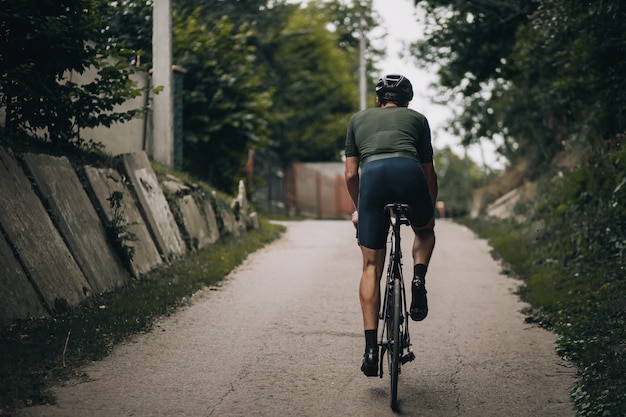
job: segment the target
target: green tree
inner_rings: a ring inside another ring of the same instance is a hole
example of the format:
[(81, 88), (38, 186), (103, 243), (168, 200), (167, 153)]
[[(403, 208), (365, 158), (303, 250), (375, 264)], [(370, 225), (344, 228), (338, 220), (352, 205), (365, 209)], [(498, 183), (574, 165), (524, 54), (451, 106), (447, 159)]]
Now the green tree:
[(354, 69), (354, 54), (339, 47), (338, 32), (329, 30), (328, 25), (332, 18), (330, 11), (321, 4), (309, 3), (307, 7), (294, 10), (287, 25), (280, 34), (272, 59), (274, 76), (280, 86), (275, 97), (273, 111), (276, 120), (273, 126), (274, 148), (282, 157), (285, 164), (294, 161), (323, 161), (338, 160), (345, 140), (345, 127), (350, 116), (358, 107), (358, 83)]
[(624, 131), (626, 91), (624, 77), (620, 76), (626, 68), (626, 26), (626, 6), (620, 0), (608, 0), (596, 2), (581, 2), (573, 0), (507, 0), (503, 1), (483, 0), (468, 2), (457, 0), (416, 0), (426, 10), (428, 30), (426, 39), (414, 45), (413, 52), (423, 60), (441, 65), (439, 73), (442, 86), (449, 91), (447, 97), (459, 93), (464, 106), (453, 127), (466, 143), (500, 135), (506, 138), (502, 153), (509, 159), (527, 158), (537, 162), (548, 162), (566, 141), (577, 141), (592, 145), (602, 138), (607, 138)]
[(517, 77), (512, 79), (518, 89), (529, 89), (531, 81), (541, 85), (533, 91), (536, 103), (547, 102), (557, 111), (548, 112), (544, 125), (551, 128), (555, 120), (561, 120), (561, 129), (552, 136), (558, 142), (568, 139), (582, 140), (580, 132), (588, 133), (583, 140), (592, 143), (597, 137), (608, 138), (625, 130), (626, 82), (621, 74), (626, 70), (626, 5), (618, 0), (609, 0), (583, 3), (572, 0), (546, 0), (519, 33), (512, 61)]
[(256, 47), (250, 43), (255, 34), (245, 23), (238, 27), (227, 17), (205, 22), (201, 20), (201, 9), (197, 9), (186, 18), (174, 13), (173, 40), (175, 61), (187, 70), (184, 80), (184, 109), (183, 113), (184, 147), (183, 155), (185, 169), (207, 180), (217, 188), (231, 192), (241, 176), (248, 148), (260, 146), (267, 142), (269, 132), (267, 125), (270, 116), (269, 111), (271, 104), (272, 90), (265, 87), (263, 71), (256, 65)]
[[(192, 15), (199, 21), (206, 22), (217, 20), (223, 17), (227, 17), (238, 27), (245, 22), (249, 29), (256, 29), (256, 32), (260, 33), (276, 24), (276, 18), (283, 9), (289, 9), (297, 7), (297, 5), (285, 5), (283, 1), (274, 1), (272, 7), (268, 6), (268, 0), (201, 0), (171, 0), (172, 11), (177, 13), (183, 20)], [(108, 24), (106, 33), (113, 43), (120, 44), (140, 55), (142, 66), (150, 68), (152, 60), (152, 17), (154, 0), (117, 0), (109, 2), (111, 6), (106, 17)]]
[[(385, 37), (387, 32), (380, 30), (379, 23), (382, 17), (372, 8), (373, 0), (360, 0), (348, 3), (341, 0), (328, 0), (323, 2), (324, 7), (329, 10), (330, 22), (336, 31), (338, 39), (338, 46), (347, 54), (351, 56), (353, 74), (358, 74), (360, 70), (360, 47), (361, 37), (364, 37), (365, 43), (364, 57), (365, 61), (366, 95), (369, 99), (368, 103), (374, 103), (375, 91), (375, 83), (380, 76), (377, 64), (386, 54), (385, 50), (377, 47), (375, 41)], [(379, 34), (377, 39), (372, 35), (375, 31)]]
[(467, 145), (482, 139), (492, 139), (494, 135), (503, 133), (495, 114), (490, 98), (498, 96), (500, 90), (508, 84), (506, 59), (514, 48), (518, 27), (525, 22), (535, 6), (533, 0), (481, 0), (469, 2), (461, 0), (418, 0), (414, 2), (422, 7), (426, 15), (426, 38), (412, 45), (413, 55), (421, 62), (438, 66), (441, 102), (445, 102), (460, 97), (462, 108), (451, 127), (452, 132), (461, 137), (463, 143)]
[[(174, 60), (187, 70), (184, 81), (184, 141), (185, 167), (226, 191), (238, 176), (249, 147), (259, 147), (268, 142), (269, 148), (277, 152), (284, 164), (297, 160), (338, 160), (345, 136), (345, 124), (358, 105), (357, 81), (358, 45), (359, 33), (355, 32), (360, 14), (373, 26), (369, 0), (356, 7), (347, 7), (341, 1), (315, 2), (305, 7), (280, 1), (203, 1), (201, 7), (192, 10), (193, 3), (185, 0), (174, 0)], [(134, 22), (149, 21), (150, 0), (117, 2), (116, 12), (129, 14), (137, 12), (140, 16), (117, 18), (114, 22)], [(110, 36), (133, 50), (149, 47), (145, 45), (134, 44), (129, 25), (111, 25)], [(225, 74), (230, 74), (227, 88)]]
[[(441, 60), (443, 80), (466, 98), (461, 125), (470, 141), (500, 133), (506, 137), (506, 153), (509, 159), (526, 158), (534, 164), (533, 176), (549, 172), (554, 155), (563, 149), (563, 144), (580, 144), (587, 148), (587, 161), (579, 167), (537, 183), (539, 190), (534, 199), (516, 208), (523, 210), (527, 220), (507, 222), (505, 239), (496, 232), (492, 244), (527, 280), (522, 293), (535, 309), (536, 321), (553, 327), (559, 334), (558, 353), (579, 365), (579, 377), (571, 393), (578, 416), (620, 415), (625, 408), (624, 396), (626, 360), (620, 349), (624, 340), (624, 222), (620, 221), (624, 206), (626, 176), (624, 144), (626, 85), (623, 75), (626, 68), (626, 3), (620, 0), (585, 2), (574, 0), (542, 0), (530, 2), (481, 0), (471, 2), (426, 0), (428, 13), (442, 13), (444, 26), (431, 26), (430, 37), (436, 47), (429, 61)], [(485, 38), (486, 45), (475, 44), (476, 59), (456, 53), (475, 36), (474, 16), (461, 14), (467, 7), (498, 5), (502, 10), (508, 6), (530, 4), (532, 12), (521, 17), (508, 39), (509, 48), (499, 48), (500, 66), (478, 78), (473, 61), (484, 58), (482, 52), (502, 42)], [(470, 77), (480, 81), (474, 91), (467, 89)], [(447, 23), (456, 16), (457, 28)], [(443, 40), (451, 44), (446, 51)], [(460, 78), (446, 77), (447, 72)]]
[(463, 158), (454, 153), (450, 147), (446, 146), (445, 148), (436, 151), (434, 157), (434, 162), (437, 170), (439, 187), (438, 200), (444, 202), (447, 211), (457, 215), (465, 215), (469, 210), (472, 193), (480, 184), (484, 176), (483, 172), (479, 168), (471, 158)]
[(229, 17), (237, 26), (243, 23), (248, 23), (251, 27), (255, 27), (260, 19), (265, 15), (268, 8), (268, 0), (172, 0), (173, 7), (177, 13), (184, 17), (194, 14), (197, 15), (197, 9), (200, 8), (199, 19), (218, 19), (222, 17)]
[[(120, 1), (109, 1), (109, 6), (104, 17), (107, 23), (105, 33), (111, 43), (127, 49), (133, 52), (133, 55), (129, 57), (131, 64), (140, 66), (147, 69), (151, 68), (152, 57), (153, 9), (154, 0), (124, 0)], [(137, 56), (139, 57), (139, 62), (135, 61)]]
[[(8, 1), (0, 2), (0, 27), (2, 31), (0, 47), (0, 107), (6, 107), (5, 127), (9, 131), (23, 131), (42, 134), (53, 143), (82, 143), (79, 130), (128, 120), (141, 110), (117, 113), (115, 106), (124, 103), (128, 98), (137, 96), (141, 91), (130, 78), (132, 71), (120, 58), (126, 52), (111, 47), (102, 36), (104, 22), (99, 18), (106, 14), (107, 2), (96, 0), (71, 0), (34, 2), (22, 0)], [(90, 67), (97, 70), (98, 76), (94, 81), (84, 85), (79, 85), (71, 81), (71, 72), (82, 73)]]

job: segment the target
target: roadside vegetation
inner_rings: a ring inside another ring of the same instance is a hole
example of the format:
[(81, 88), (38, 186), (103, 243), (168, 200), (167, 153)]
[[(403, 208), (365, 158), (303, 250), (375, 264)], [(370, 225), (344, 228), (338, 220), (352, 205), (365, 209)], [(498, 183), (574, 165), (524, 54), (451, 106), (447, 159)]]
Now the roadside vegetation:
[(517, 218), (522, 220), (466, 219), (460, 220), (488, 240), (509, 272), (523, 280), (519, 295), (531, 305), (528, 321), (542, 326), (558, 334), (557, 353), (577, 366), (579, 376), (572, 389), (571, 394), (578, 416), (626, 416), (626, 221), (626, 143), (622, 140), (594, 153), (587, 164), (567, 174), (543, 181), (535, 203), (518, 207)]
[[(621, 0), (582, 2), (575, 0), (479, 0), (470, 2), (455, 0), (415, 0), (425, 29), (423, 38), (413, 44), (412, 52), (418, 62), (436, 70), (439, 76), (436, 100), (443, 103), (455, 102), (459, 109), (449, 128), (467, 145), (490, 141), (496, 144), (499, 154), (507, 159), (507, 172), (499, 178), (490, 178), (475, 195), (469, 211), (479, 219), (465, 221), (491, 244), (510, 270), (525, 282), (519, 294), (532, 305), (529, 320), (551, 329), (559, 335), (557, 352), (577, 366), (579, 377), (571, 392), (577, 417), (626, 416), (626, 208), (626, 79), (622, 75), (626, 70), (626, 3)], [(537, 190), (520, 202), (506, 220), (485, 219), (484, 208), (506, 193), (516, 189), (531, 192), (533, 188)], [(514, 172), (505, 187), (497, 187), (506, 175)], [(486, 201), (476, 201), (491, 190), (498, 190)]]
[(193, 295), (217, 284), (250, 254), (279, 237), (285, 228), (261, 217), (260, 228), (251, 230), (238, 237), (224, 237), (214, 244), (200, 251), (192, 253), (168, 266), (153, 271), (125, 287), (109, 293), (94, 296), (78, 306), (50, 318), (17, 322), (8, 328), (0, 330), (0, 367), (2, 374), (0, 381), (0, 415), (11, 412), (14, 408), (36, 404), (54, 403), (55, 399), (49, 390), (51, 386), (73, 377), (81, 377), (77, 373), (80, 366), (107, 356), (115, 345), (126, 340), (139, 333), (150, 331), (159, 318), (174, 313), (177, 309), (195, 301)]
[[(493, 141), (510, 169), (527, 166), (515, 181), (491, 194), (479, 207), (528, 182), (540, 184), (533, 200), (521, 203), (509, 220), (466, 220), (477, 232), (489, 239), (498, 254), (525, 283), (519, 294), (533, 306), (530, 319), (559, 333), (558, 352), (578, 366), (580, 377), (572, 391), (577, 417), (626, 416), (625, 347), (626, 158), (624, 140), (626, 123), (626, 2), (620, 0), (587, 1), (571, 0), (413, 0), (419, 10), (414, 27), (406, 26), (406, 33), (424, 33), (407, 50), (417, 65), (439, 74), (433, 100), (459, 109), (448, 127), (464, 146)], [(184, 156), (182, 170), (227, 194), (233, 194), (251, 149), (272, 152), (284, 168), (294, 161), (339, 161), (348, 117), (357, 110), (359, 41), (362, 36), (370, 40), (380, 21), (369, 0), (315, 0), (300, 4), (279, 0), (204, 1), (172, 0), (174, 62), (186, 69), (182, 100)], [(4, 37), (0, 45), (0, 106), (4, 111), (0, 140), (20, 141), (30, 134), (42, 135), (54, 154), (62, 155), (79, 148), (107, 163), (100, 146), (81, 137), (86, 129), (124, 122), (144, 114), (146, 107), (117, 113), (118, 104), (145, 92), (132, 82), (131, 73), (151, 69), (153, 0), (80, 0), (49, 2), (42, 8), (27, 0), (0, 0), (0, 23)], [(179, 294), (151, 313), (112, 315), (101, 326), (102, 315), (112, 314), (116, 302), (105, 298), (69, 311), (56, 320), (18, 324), (1, 337), (22, 349), (23, 356), (2, 346), (1, 364), (12, 373), (0, 379), (3, 405), (48, 402), (46, 384), (71, 372), (72, 364), (105, 354), (114, 342), (149, 327), (155, 315), (166, 314), (195, 290), (176, 276), (151, 277), (150, 283), (142, 281), (135, 286), (153, 285), (163, 291), (182, 286)], [(484, 187), (501, 175), (468, 163), (447, 149), (440, 149), (437, 162), (446, 206), (455, 214), (476, 213), (470, 189)], [(219, 270), (210, 252), (219, 256), (223, 241), (183, 262), (197, 262), (196, 269)], [(377, 60), (384, 52), (370, 49), (366, 55), (370, 104)], [(574, 149), (583, 149), (588, 155), (557, 169), (556, 160)], [(70, 75), (90, 69), (99, 72), (96, 81), (81, 86)], [(256, 246), (278, 232), (264, 222)], [(364, 19), (369, 32), (362, 34), (359, 23)], [(238, 262), (225, 253), (224, 262)], [(124, 290), (109, 296), (124, 298)], [(108, 330), (128, 327), (127, 333)]]
[[(283, 167), (293, 162), (340, 161), (347, 120), (358, 108), (359, 24), (363, 20), (372, 32), (379, 22), (370, 2), (349, 4), (341, 0), (318, 1), (296, 4), (282, 0), (203, 1), (171, 0), (173, 63), (186, 70), (182, 80), (181, 106), (183, 155), (180, 168), (209, 183), (216, 189), (229, 194), (236, 193), (238, 181), (251, 149), (271, 152)], [(4, 109), (0, 125), (7, 135), (25, 132), (42, 136), (56, 145), (99, 146), (83, 137), (90, 128), (106, 127), (144, 116), (149, 105), (121, 112), (118, 105), (147, 92), (134, 81), (133, 73), (147, 74), (152, 67), (152, 0), (79, 0), (48, 2), (43, 8), (28, 0), (0, 0), (0, 27), (4, 28), (0, 45), (0, 108)], [(374, 61), (383, 53), (370, 47), (367, 57), (370, 104), (373, 100)], [(93, 82), (85, 84), (75, 81), (86, 71), (98, 73)], [(151, 86), (153, 95), (161, 90), (163, 86)]]

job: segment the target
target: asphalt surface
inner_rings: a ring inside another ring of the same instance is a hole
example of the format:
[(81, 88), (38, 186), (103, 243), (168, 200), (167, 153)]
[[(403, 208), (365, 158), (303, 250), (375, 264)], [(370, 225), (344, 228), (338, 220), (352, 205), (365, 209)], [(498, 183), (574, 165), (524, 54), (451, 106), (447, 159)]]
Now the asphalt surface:
[[(20, 410), (17, 416), (107, 416), (348, 416), (496, 417), (557, 417), (574, 415), (568, 392), (574, 380), (574, 370), (554, 353), (555, 335), (524, 322), (523, 305), (513, 293), (520, 283), (500, 273), (501, 267), (491, 258), (489, 246), (464, 227), (445, 220), (437, 222), (437, 244), (427, 278), (430, 312), (426, 321), (410, 324), (417, 359), (403, 367), (399, 383), (399, 413), (389, 409), (389, 378), (367, 378), (359, 371), (364, 344), (357, 290), (361, 261), (350, 221), (315, 221), (289, 222), (284, 237), (249, 257), (221, 286), (201, 291), (193, 297), (191, 305), (160, 321), (154, 330), (115, 348), (111, 356), (81, 369), (77, 378), (54, 390), (59, 404), (31, 407)], [(405, 271), (410, 271), (410, 230), (404, 228)]]

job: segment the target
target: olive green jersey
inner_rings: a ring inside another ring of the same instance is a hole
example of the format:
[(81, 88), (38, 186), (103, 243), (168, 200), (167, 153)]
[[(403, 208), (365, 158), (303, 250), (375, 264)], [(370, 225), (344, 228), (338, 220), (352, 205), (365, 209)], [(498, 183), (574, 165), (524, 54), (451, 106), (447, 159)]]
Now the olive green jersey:
[(345, 146), (345, 157), (357, 156), (362, 160), (367, 157), (378, 154), (399, 152), (413, 154), (416, 159), (423, 163), (429, 163), (433, 161), (433, 150), (429, 125), (425, 116), (411, 109), (404, 107), (390, 107), (386, 108), (372, 108), (361, 111), (352, 116), (349, 122)]

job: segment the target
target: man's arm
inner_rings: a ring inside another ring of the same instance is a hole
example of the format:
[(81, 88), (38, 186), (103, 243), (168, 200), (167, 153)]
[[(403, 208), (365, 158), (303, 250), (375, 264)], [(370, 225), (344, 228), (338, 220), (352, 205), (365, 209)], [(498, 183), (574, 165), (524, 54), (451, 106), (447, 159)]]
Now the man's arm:
[(358, 208), (359, 180), (359, 156), (352, 156), (350, 157), (346, 157), (345, 166), (345, 180), (348, 192), (353, 202), (355, 209)]
[(435, 206), (437, 201), (438, 190), (438, 186), (437, 175), (432, 162), (428, 163), (423, 163), (421, 164), (425, 174), (433, 206)]

